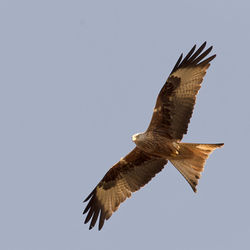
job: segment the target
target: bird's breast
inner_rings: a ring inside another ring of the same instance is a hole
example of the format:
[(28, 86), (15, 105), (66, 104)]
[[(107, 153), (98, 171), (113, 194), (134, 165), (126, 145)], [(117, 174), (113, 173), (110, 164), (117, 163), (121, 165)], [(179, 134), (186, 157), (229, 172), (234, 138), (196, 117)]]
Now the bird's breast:
[(134, 141), (138, 148), (145, 152), (149, 153), (149, 154), (164, 158), (167, 158), (173, 156), (174, 154), (178, 154), (178, 143), (177, 143), (172, 140), (154, 133), (150, 132), (146, 132), (141, 136), (139, 137), (135, 140)]

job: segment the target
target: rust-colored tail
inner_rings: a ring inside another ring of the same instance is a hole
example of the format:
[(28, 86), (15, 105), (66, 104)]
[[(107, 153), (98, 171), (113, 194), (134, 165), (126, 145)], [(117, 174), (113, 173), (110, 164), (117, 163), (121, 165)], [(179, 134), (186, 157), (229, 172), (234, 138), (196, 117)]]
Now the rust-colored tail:
[(198, 179), (201, 177), (201, 173), (204, 169), (204, 166), (207, 159), (212, 152), (217, 148), (221, 147), (225, 144), (224, 143), (218, 144), (204, 144), (184, 143), (179, 143), (180, 148), (179, 149), (179, 154), (174, 157), (170, 159), (171, 162), (176, 168), (184, 177), (188, 182), (192, 188), (194, 192), (197, 192), (196, 187), (198, 183)]

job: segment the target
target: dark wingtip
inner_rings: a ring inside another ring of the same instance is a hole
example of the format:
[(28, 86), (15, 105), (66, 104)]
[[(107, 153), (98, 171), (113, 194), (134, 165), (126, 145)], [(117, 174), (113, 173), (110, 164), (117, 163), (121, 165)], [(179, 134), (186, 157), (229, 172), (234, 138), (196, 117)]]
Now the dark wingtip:
[(176, 63), (172, 71), (170, 72), (172, 73), (177, 70), (181, 62), (183, 55), (183, 54), (182, 52)]
[(83, 202), (83, 203), (89, 200), (93, 195), (96, 189), (96, 187), (88, 196)]
[(202, 60), (210, 53), (213, 48), (213, 46), (211, 46), (203, 52), (207, 44), (206, 40), (195, 52), (196, 47), (196, 43), (192, 48), (187, 54), (183, 60), (182, 59), (183, 54), (180, 56), (172, 71), (171, 70), (171, 74), (181, 68), (184, 68), (192, 65), (194, 66), (201, 65), (205, 65), (215, 58), (215, 55), (212, 56), (208, 58), (203, 61)]
[(179, 63), (178, 67), (181, 68), (190, 58), (194, 52), (196, 48), (196, 43), (192, 48), (187, 54), (184, 59), (183, 59), (181, 63)]
[(207, 52), (207, 54), (209, 54), (213, 48), (213, 46), (211, 46), (206, 50)]
[(202, 45), (201, 44), (201, 48), (203, 45), (205, 47), (207, 43), (207, 41), (204, 41)]
[(84, 215), (89, 209), (89, 206), (86, 206), (86, 207), (83, 212)]
[(212, 55), (214, 56), (211, 56), (198, 64), (200, 65), (203, 66), (201, 65), (206, 65), (210, 63), (216, 56), (216, 54)]
[(88, 201), (92, 195), (92, 192), (83, 202), (83, 203)]
[(201, 48), (199, 48), (202, 52), (203, 50), (206, 46), (207, 42), (206, 40), (200, 47)]

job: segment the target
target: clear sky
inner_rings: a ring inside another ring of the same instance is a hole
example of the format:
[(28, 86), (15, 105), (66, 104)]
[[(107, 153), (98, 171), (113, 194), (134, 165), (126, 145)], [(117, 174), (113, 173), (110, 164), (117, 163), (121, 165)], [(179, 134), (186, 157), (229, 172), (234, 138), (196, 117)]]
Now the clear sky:
[[(249, 82), (250, 6), (249, 1), (128, 1), (72, 1), (52, 0), (34, 1), (0, 0), (0, 156), (0, 236), (0, 249), (9, 250), (78, 250), (107, 249), (111, 250), (146, 249), (197, 250), (250, 249), (249, 185), (250, 167), (249, 161), (250, 119)], [(147, 128), (158, 93), (177, 60), (181, 52), (187, 53), (194, 44), (200, 45), (205, 40), (214, 47), (213, 51), (217, 56), (209, 69), (198, 97), (188, 134), (183, 141), (206, 143), (225, 142), (224, 148), (216, 150), (208, 160), (196, 195), (175, 168), (170, 164), (146, 186), (126, 201), (104, 226), (100, 232), (95, 228), (89, 231), (82, 214), (85, 206), (82, 202), (111, 166), (134, 147), (131, 138), (132, 134), (143, 131)]]

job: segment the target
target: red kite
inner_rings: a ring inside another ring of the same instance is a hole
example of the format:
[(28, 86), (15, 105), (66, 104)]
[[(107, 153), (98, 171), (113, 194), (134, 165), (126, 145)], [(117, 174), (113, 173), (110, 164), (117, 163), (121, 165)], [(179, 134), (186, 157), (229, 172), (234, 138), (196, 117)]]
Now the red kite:
[(203, 52), (206, 45), (206, 41), (195, 52), (196, 46), (193, 47), (183, 60), (180, 56), (170, 75), (161, 90), (158, 96), (150, 124), (146, 132), (133, 135), (132, 139), (136, 146), (132, 151), (118, 162), (108, 171), (100, 182), (84, 201), (89, 201), (83, 213), (88, 213), (84, 223), (88, 223), (91, 219), (89, 229), (94, 227), (99, 216), (99, 231), (103, 227), (104, 221), (109, 219), (123, 201), (127, 198), (131, 196), (131, 193), (136, 191), (149, 182), (156, 174), (162, 170), (169, 160), (187, 181), (195, 193), (198, 181), (204, 168), (205, 163), (210, 154), (217, 148), (222, 147), (224, 143), (216, 144), (207, 144), (185, 143), (181, 142), (183, 135), (187, 133), (188, 126), (194, 107), (197, 94), (210, 63), (214, 59), (216, 55), (205, 58), (212, 51), (212, 46)]

